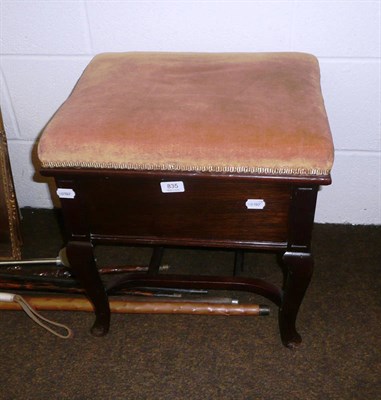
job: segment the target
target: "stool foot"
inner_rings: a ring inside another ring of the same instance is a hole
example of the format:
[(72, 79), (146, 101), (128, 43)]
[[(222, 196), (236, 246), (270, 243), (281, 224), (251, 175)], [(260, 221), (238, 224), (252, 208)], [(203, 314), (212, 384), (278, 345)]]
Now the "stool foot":
[(90, 331), (92, 335), (96, 337), (100, 337), (104, 336), (108, 333), (109, 329), (109, 321), (107, 324), (107, 322), (96, 319)]
[(302, 340), (296, 329), (296, 320), (299, 309), (312, 276), (313, 270), (313, 259), (311, 254), (307, 253), (286, 252), (282, 258), (285, 268), (285, 277), (283, 298), (281, 306), (279, 309), (279, 326), (282, 343), (287, 347), (291, 349), (297, 348), (301, 344)]
[(95, 260), (93, 251), (93, 247), (90, 242), (72, 241), (67, 244), (67, 256), (74, 276), (79, 282), (84, 290), (86, 295), (93, 305), (96, 319), (90, 332), (95, 336), (105, 336), (109, 330), (110, 322), (110, 311), (108, 297), (98, 271)]
[(302, 338), (301, 337), (295, 329), (291, 332), (291, 331), (286, 332), (286, 330), (285, 329), (281, 330), (281, 339), (284, 346), (292, 350), (296, 349), (300, 346), (302, 342)]

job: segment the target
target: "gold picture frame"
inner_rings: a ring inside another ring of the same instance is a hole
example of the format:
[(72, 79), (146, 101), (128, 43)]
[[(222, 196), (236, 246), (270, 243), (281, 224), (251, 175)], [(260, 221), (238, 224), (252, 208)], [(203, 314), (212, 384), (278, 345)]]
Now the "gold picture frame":
[(6, 136), (2, 119), (1, 110), (0, 111), (0, 260), (21, 260), (21, 246), (22, 242), (21, 238), (19, 209), (16, 197), (10, 163)]

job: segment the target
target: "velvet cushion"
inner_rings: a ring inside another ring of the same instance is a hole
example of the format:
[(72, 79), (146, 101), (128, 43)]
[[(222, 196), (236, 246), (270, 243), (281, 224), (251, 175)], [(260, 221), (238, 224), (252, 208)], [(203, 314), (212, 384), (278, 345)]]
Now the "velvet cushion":
[(333, 145), (320, 87), (319, 64), (314, 56), (302, 53), (106, 53), (95, 57), (85, 70), (71, 94), (47, 125), (39, 141), (38, 153), (43, 167), (52, 168), (69, 167), (230, 172), (307, 175), (328, 175), (333, 164)]

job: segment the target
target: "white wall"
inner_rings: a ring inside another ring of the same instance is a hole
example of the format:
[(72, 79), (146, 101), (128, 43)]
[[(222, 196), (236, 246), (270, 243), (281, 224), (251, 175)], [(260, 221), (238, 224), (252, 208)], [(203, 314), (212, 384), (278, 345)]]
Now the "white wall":
[(1, 103), (9, 144), (18, 199), (21, 206), (52, 207), (51, 196), (47, 186), (36, 173), (31, 159), (32, 149), (41, 130), (57, 108), (67, 97), (83, 69), (94, 54), (105, 51), (206, 51), (215, 52), (300, 51), (313, 53), (319, 58), (322, 76), (322, 85), (336, 149), (336, 159), (333, 171), (333, 186), (325, 187), (320, 193), (316, 221), (322, 222), (365, 224), (381, 224), (381, 187), (380, 178), (381, 160), (380, 137), (380, 41), (381, 1), (315, 1), (311, 0), (297, 1), (286, 0), (280, 1), (153, 1), (37, 0), (13, 1), (0, 0), (1, 24)]

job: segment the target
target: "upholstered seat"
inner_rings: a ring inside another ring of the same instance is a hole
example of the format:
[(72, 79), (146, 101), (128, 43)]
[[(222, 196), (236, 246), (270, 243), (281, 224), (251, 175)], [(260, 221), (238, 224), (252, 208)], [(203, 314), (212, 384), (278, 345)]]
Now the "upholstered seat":
[(315, 56), (302, 53), (268, 53), (204, 54), (182, 53), (107, 53), (96, 56), (86, 69), (72, 93), (47, 126), (39, 142), (38, 152), (43, 168), (75, 167), (94, 168), (111, 168), (133, 170), (161, 170), (260, 173), (279, 175), (329, 175), (333, 160), (332, 140), (320, 88), (319, 66)]
[[(297, 314), (312, 275), (311, 238), (318, 186), (331, 184), (330, 172), (333, 161), (333, 145), (320, 87), (319, 65), (315, 57), (301, 53), (218, 54), (174, 53), (111, 53), (96, 56), (86, 69), (72, 93), (46, 127), (39, 143), (38, 152), (42, 165), (41, 174), (55, 178), (66, 228), (68, 264), (93, 305), (96, 318), (92, 329), (93, 335), (106, 335), (110, 324), (108, 293), (122, 287), (172, 288), (249, 291), (267, 298), (278, 307), (280, 332), (283, 344), (291, 348), (302, 342), (295, 325)], [(284, 280), (281, 288), (260, 279), (238, 276), (224, 276), (160, 274), (159, 269), (164, 248), (169, 246), (197, 246), (236, 249), (235, 272), (243, 266), (243, 249), (275, 252), (282, 265)], [(128, 274), (110, 279), (102, 279), (92, 247), (97, 244), (149, 245), (155, 248), (146, 274)]]

